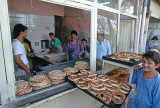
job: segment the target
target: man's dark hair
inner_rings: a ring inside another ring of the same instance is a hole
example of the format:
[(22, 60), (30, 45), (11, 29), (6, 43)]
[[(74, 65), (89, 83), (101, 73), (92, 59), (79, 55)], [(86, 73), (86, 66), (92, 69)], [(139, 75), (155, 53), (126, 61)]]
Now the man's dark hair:
[(97, 34), (98, 34), (104, 37), (104, 33), (97, 32)]
[(54, 34), (55, 33), (51, 32), (50, 31), (49, 36), (54, 35)]
[(87, 43), (87, 40), (85, 38), (80, 41), (86, 41)]
[(70, 35), (75, 34), (77, 36), (78, 35), (77, 31), (73, 30), (72, 30)]
[(154, 40), (158, 40), (158, 38), (159, 37), (155, 36), (151, 39)]
[(22, 24), (17, 24), (14, 26), (13, 33), (13, 38), (17, 38), (20, 34), (20, 32), (25, 32), (23, 31), (28, 30), (28, 28)]
[(30, 49), (33, 48), (31, 46), (31, 42), (26, 38), (25, 37), (24, 42), (28, 44)]
[(144, 55), (143, 53), (143, 58), (146, 58), (148, 61), (148, 59), (152, 59), (153, 60), (155, 64), (159, 64), (160, 62), (160, 54), (158, 52), (154, 51), (150, 51), (146, 52)]

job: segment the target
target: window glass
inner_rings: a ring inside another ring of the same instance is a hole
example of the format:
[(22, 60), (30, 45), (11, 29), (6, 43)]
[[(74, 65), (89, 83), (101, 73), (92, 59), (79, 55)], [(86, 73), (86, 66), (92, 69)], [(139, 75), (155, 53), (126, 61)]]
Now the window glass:
[(121, 12), (130, 14), (135, 15), (136, 15), (137, 4), (137, 0), (122, 0), (121, 5)]
[(120, 18), (120, 33), (119, 37), (120, 36), (118, 40), (117, 47), (118, 47), (117, 50), (118, 52), (122, 51), (129, 52), (133, 52), (134, 50), (134, 41), (135, 37), (134, 39), (135, 31), (135, 19), (127, 16), (121, 15)]
[(117, 30), (117, 23), (118, 15), (110, 12), (104, 11), (99, 9), (98, 12), (98, 19), (97, 26), (98, 26), (97, 28), (98, 32), (102, 33), (103, 35), (104, 33), (104, 37), (107, 41), (108, 39), (111, 45), (111, 49), (112, 53), (115, 53), (116, 51), (116, 46)]
[[(78, 2), (82, 2), (86, 1), (93, 2), (95, 0), (72, 0), (70, 1)], [(70, 0), (68, 0), (68, 1), (69, 1)]]
[(86, 0), (89, 1), (93, 2), (93, 0)]
[(100, 0), (96, 1), (100, 4), (101, 4), (105, 6), (110, 7), (116, 9), (118, 9), (118, 0)]

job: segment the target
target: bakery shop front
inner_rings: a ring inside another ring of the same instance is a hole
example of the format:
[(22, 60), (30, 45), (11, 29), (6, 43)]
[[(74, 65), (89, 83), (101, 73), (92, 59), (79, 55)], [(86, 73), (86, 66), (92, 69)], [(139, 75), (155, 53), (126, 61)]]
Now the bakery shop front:
[[(110, 107), (127, 107), (128, 96), (131, 91), (131, 86), (127, 84), (127, 79), (130, 78), (130, 72), (133, 68), (135, 62), (139, 63), (141, 57), (134, 52), (138, 52), (138, 46), (137, 42), (140, 39), (137, 37), (138, 19), (138, 12), (140, 1), (136, 0), (121, 1), (117, 0), (110, 1), (92, 0), (32, 0), (10, 0), (6, 1), (2, 0), (0, 5), (2, 8), (1, 14), (0, 43), (0, 50), (4, 53), (0, 55), (2, 69), (1, 67), (0, 83), (3, 87), (0, 88), (1, 104), (2, 107), (15, 108), (20, 107), (37, 108), (41, 107), (46, 108), (76, 108), (74, 107), (83, 108), (96, 108), (104, 105)], [(27, 38), (31, 43), (34, 52), (30, 57), (32, 60), (31, 65), (33, 66), (31, 74), (15, 77), (15, 72), (12, 48), (12, 33), (14, 26), (19, 23), (25, 25), (28, 29)], [(66, 57), (65, 53), (67, 45), (71, 38), (71, 30), (76, 30), (78, 34), (77, 36), (77, 40), (87, 39), (87, 43), (90, 47), (90, 53), (89, 58), (83, 58), (77, 61), (66, 61)], [(114, 58), (102, 57), (104, 60), (97, 60), (96, 54), (97, 52), (97, 33), (99, 33), (103, 38), (109, 42), (110, 46), (111, 54), (115, 54)], [(60, 41), (64, 52), (48, 54), (51, 40), (49, 34), (52, 32)], [(117, 60), (110, 61), (110, 59), (116, 59)], [(114, 91), (119, 87), (119, 91)], [(128, 67), (125, 63), (130, 64)], [(119, 58), (116, 58), (117, 53)], [(131, 59), (133, 61), (127, 61)]]

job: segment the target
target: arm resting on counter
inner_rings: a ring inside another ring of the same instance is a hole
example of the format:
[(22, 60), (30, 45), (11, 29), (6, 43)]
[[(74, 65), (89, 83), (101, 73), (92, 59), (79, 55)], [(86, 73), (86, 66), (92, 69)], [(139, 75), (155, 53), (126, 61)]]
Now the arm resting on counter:
[(47, 53), (49, 54), (53, 53), (56, 49), (56, 47), (54, 47), (49, 49), (51, 50)]
[(81, 58), (82, 52), (80, 52), (79, 57), (80, 60)]
[(20, 57), (22, 55), (15, 55), (15, 60), (16, 62), (21, 68), (25, 70), (28, 75), (30, 73), (30, 69), (23, 63)]
[(69, 55), (66, 55), (67, 61), (69, 61)]

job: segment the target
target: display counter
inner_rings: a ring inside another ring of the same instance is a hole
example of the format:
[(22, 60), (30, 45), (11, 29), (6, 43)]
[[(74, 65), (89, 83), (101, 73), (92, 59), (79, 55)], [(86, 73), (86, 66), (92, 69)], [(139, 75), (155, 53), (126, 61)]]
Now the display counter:
[[(31, 104), (35, 102), (39, 101), (54, 95), (61, 93), (65, 91), (70, 90), (74, 88), (69, 82), (63, 82), (63, 83), (56, 85), (52, 86), (42, 89), (36, 91), (32, 91), (32, 92), (21, 96), (17, 96), (15, 100), (13, 100), (7, 104), (6, 103), (7, 108), (11, 108), (9, 107), (15, 108), (20, 107)], [(41, 67), (42, 71), (35, 73), (38, 74), (43, 74), (47, 75), (47, 73), (53, 70), (55, 70), (60, 69), (60, 70), (67, 67), (72, 67), (74, 66), (74, 62), (65, 62), (63, 63), (62, 63), (54, 65), (49, 66)], [(24, 80), (28, 81), (29, 79), (32, 75), (32, 74), (24, 76), (23, 76), (16, 78), (19, 80)]]
[(58, 94), (62, 93), (63, 96), (63, 92), (67, 91), (68, 89), (68, 92), (75, 87), (72, 86), (72, 85), (67, 82), (66, 82), (53, 86), (46, 88), (36, 91), (34, 91), (28, 94), (20, 96), (17, 96), (15, 100), (13, 100), (4, 106), (6, 106), (8, 108), (14, 108), (27, 106), (34, 103), (50, 97)]
[[(38, 90), (34, 90), (30, 93), (20, 96), (15, 96), (17, 97), (4, 105), (2, 106), (5, 108), (15, 108), (19, 107), (26, 108), (54, 108), (76, 108), (74, 107), (83, 108), (94, 108), (101, 107), (103, 104), (74, 86), (72, 86), (69, 82), (65, 81), (65, 82), (42, 89)], [(58, 64), (42, 67), (41, 66), (42, 71), (35, 73), (38, 74), (43, 74), (47, 75), (48, 73), (49, 72), (53, 70), (61, 70), (67, 67), (72, 67), (75, 65), (75, 61), (71, 61), (73, 62), (66, 62)], [(18, 80), (24, 80), (28, 81), (28, 79), (32, 76), (31, 74), (29, 75), (23, 76), (18, 78)], [(86, 59), (82, 61), (85, 61), (89, 63), (89, 60)], [(124, 104), (120, 107), (124, 107), (125, 104)], [(69, 105), (70, 104), (72, 105)]]
[[(77, 89), (68, 82), (65, 81), (65, 82), (55, 85), (42, 89), (34, 91), (33, 91), (30, 93), (20, 96), (16, 96), (16, 98), (15, 99), (10, 101), (10, 102), (5, 104), (4, 106), (3, 104), (4, 107), (11, 108), (24, 107), (29, 106), (33, 104), (42, 100), (45, 100), (51, 97), (58, 96), (56, 95), (60, 96), (73, 91)], [(73, 67), (75, 63), (74, 61), (70, 62), (66, 62), (53, 65), (43, 67), (39, 67), (43, 70), (42, 71), (35, 73), (38, 74), (43, 74), (47, 75), (48, 73), (49, 72), (53, 70), (61, 70), (67, 67)], [(29, 79), (32, 75), (33, 74), (28, 75), (16, 78), (19, 80), (24, 80), (28, 81)], [(88, 60), (84, 60), (88, 62), (90, 61)]]
[(36, 52), (35, 56), (47, 61), (48, 62), (52, 64), (60, 63), (66, 61), (66, 57), (65, 52), (59, 53), (54, 53), (48, 54), (48, 52), (46, 51), (43, 52), (37, 53)]

